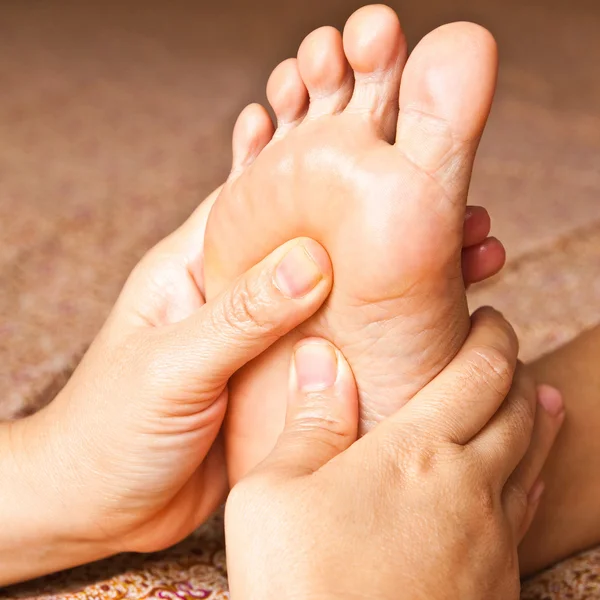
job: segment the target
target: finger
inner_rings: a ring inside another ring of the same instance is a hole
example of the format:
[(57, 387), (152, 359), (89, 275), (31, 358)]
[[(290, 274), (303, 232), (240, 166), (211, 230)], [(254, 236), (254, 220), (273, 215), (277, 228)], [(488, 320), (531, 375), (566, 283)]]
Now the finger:
[(528, 449), (524, 457), (512, 475), (511, 482), (522, 489), (528, 494), (539, 477), (564, 420), (565, 413), (562, 396), (558, 390), (546, 385), (538, 386), (537, 393), (538, 406), (536, 411), (532, 434)]
[(533, 492), (534, 484), (539, 480), (542, 469), (548, 457), (565, 417), (564, 404), (560, 392), (554, 388), (546, 385), (542, 385), (537, 387), (538, 408), (536, 412), (532, 435), (528, 450), (507, 483), (503, 495), (503, 499), (508, 517), (515, 529), (519, 528), (524, 518), (523, 511), (524, 503), (523, 499), (529, 497)]
[[(143, 315), (146, 321), (153, 321), (152, 315), (164, 313), (164, 305), (169, 303), (168, 293), (170, 288), (176, 288), (180, 297), (178, 304), (183, 306), (172, 322), (187, 317), (204, 303), (204, 279), (203, 275), (204, 237), (208, 216), (221, 190), (221, 186), (208, 196), (182, 225), (148, 251), (132, 272), (118, 300), (114, 317), (122, 322), (131, 320), (130, 316)], [(184, 290), (195, 290), (197, 293), (186, 296), (185, 301), (181, 300)]]
[(463, 347), (449, 365), (392, 418), (404, 422), (417, 423), (431, 435), (458, 444), (465, 444), (481, 431), (502, 404), (510, 388), (516, 364), (518, 351), (518, 341), (510, 324), (496, 310), (486, 307), (475, 312), (472, 317), (471, 331)]
[(315, 338), (311, 338), (300, 343), (295, 350), (291, 368), (289, 396), (284, 430), (271, 454), (259, 467), (263, 471), (282, 473), (289, 477), (296, 477), (312, 473), (349, 447), (358, 437), (358, 395), (353, 375), (347, 362), (341, 353), (327, 341)]
[[(168, 369), (169, 379), (194, 391), (197, 403), (216, 395), (236, 371), (316, 312), (331, 290), (332, 272), (330, 260), (325, 250), (316, 242), (307, 238), (299, 238), (285, 244), (239, 278), (225, 291), (207, 303), (191, 317), (174, 325), (153, 330), (153, 349), (149, 348), (151, 367), (155, 371)], [(177, 356), (177, 361), (170, 360), (166, 368), (164, 357)]]
[(462, 249), (462, 266), (463, 278), (466, 286), (486, 280), (499, 272), (505, 264), (506, 258), (506, 252), (501, 242), (495, 238), (489, 237), (479, 244), (466, 248)]
[(193, 257), (203, 250), (204, 233), (210, 212), (221, 191), (223, 186), (222, 185), (210, 194), (178, 228), (155, 246), (157, 253), (162, 252), (169, 253), (183, 253), (188, 257)]
[(515, 517), (508, 516), (511, 521), (511, 526), (513, 530), (513, 538), (519, 545), (529, 530), (537, 513), (545, 488), (543, 481), (538, 480), (527, 497), (524, 504), (524, 513), (518, 521)]
[(491, 225), (491, 220), (489, 214), (485, 208), (480, 206), (467, 206), (465, 212), (463, 234), (463, 248), (478, 245), (483, 242), (490, 233)]
[(495, 481), (503, 487), (525, 455), (530, 445), (536, 413), (536, 392), (533, 380), (525, 371), (522, 365), (518, 365), (510, 392), (498, 411), (486, 426), (469, 444), (470, 448), (476, 452), (481, 458), (482, 463), (493, 473)]

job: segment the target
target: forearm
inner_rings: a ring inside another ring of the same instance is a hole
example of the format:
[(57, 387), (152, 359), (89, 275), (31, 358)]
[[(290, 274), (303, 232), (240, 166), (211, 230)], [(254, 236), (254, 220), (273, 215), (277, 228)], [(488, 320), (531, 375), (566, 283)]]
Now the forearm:
[(68, 497), (62, 498), (63, 510), (57, 511), (56, 499), (61, 498), (60, 481), (51, 475), (47, 467), (52, 463), (51, 445), (45, 447), (44, 440), (30, 438), (34, 431), (26, 421), (0, 424), (0, 587), (37, 577), (98, 559), (108, 554), (97, 544), (89, 540), (76, 539), (69, 523)]

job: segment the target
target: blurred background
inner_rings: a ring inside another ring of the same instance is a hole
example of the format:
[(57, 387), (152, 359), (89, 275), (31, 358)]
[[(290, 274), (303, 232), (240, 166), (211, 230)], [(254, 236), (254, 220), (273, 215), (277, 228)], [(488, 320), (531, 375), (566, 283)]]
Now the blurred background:
[[(279, 61), (294, 55), (304, 35), (320, 24), (340, 26), (360, 2), (353, 0), (308, 0), (128, 1), (4, 0), (0, 2), (0, 387), (0, 419), (23, 415), (49, 400), (67, 377), (106, 316), (129, 270), (151, 245), (178, 225), (227, 174), (230, 157), (230, 136), (237, 113), (247, 102), (265, 102), (264, 89), (269, 72)], [(525, 360), (554, 348), (600, 320), (600, 3), (596, 0), (405, 0), (389, 2), (399, 12), (411, 46), (436, 25), (453, 20), (472, 20), (489, 28), (499, 42), (501, 63), (497, 97), (475, 170), (469, 203), (486, 205), (493, 218), (493, 233), (505, 242), (510, 260), (503, 274), (471, 291), (471, 305), (495, 304), (515, 323), (522, 340), (522, 353)]]

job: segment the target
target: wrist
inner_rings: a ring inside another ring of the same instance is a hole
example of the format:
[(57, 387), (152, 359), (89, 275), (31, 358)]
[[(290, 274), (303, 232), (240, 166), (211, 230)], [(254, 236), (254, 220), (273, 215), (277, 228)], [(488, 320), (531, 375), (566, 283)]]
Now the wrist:
[(0, 484), (2, 491), (0, 498), (0, 586), (8, 585), (106, 557), (113, 553), (98, 541), (81, 536), (71, 522), (77, 511), (70, 505), (68, 480), (72, 475), (68, 464), (58, 456), (50, 432), (37, 424), (43, 418), (41, 414), (19, 421), (0, 424)]

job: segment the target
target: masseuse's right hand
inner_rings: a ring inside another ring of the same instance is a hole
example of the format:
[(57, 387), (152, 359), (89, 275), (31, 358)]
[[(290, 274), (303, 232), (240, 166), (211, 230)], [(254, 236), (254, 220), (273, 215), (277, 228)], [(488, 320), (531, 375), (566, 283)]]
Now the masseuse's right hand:
[(232, 600), (247, 598), (276, 599), (296, 598), (326, 600), (347, 598), (402, 599), (517, 600), (519, 593), (517, 546), (532, 520), (543, 488), (539, 476), (564, 416), (559, 392), (545, 386), (536, 389), (517, 364), (517, 341), (509, 324), (496, 312), (487, 308), (474, 314), (471, 334), (455, 359), (405, 406), (355, 443), (359, 404), (350, 368), (340, 353), (324, 340), (303, 341), (296, 350), (292, 368), (286, 427), (271, 455), (231, 491), (226, 508), (226, 538), (229, 581)]
[(65, 388), (47, 408), (29, 418), (9, 424), (0, 424), (0, 586), (124, 551), (156, 551), (173, 544), (192, 532), (225, 499), (227, 480), (219, 432), (227, 405), (227, 383), (232, 374), (314, 313), (329, 294), (333, 280), (329, 256), (319, 244), (307, 238), (291, 240), (245, 274), (221, 295), (205, 304), (202, 293), (202, 230), (210, 204), (203, 205), (185, 225), (150, 251), (132, 273), (110, 317)]

